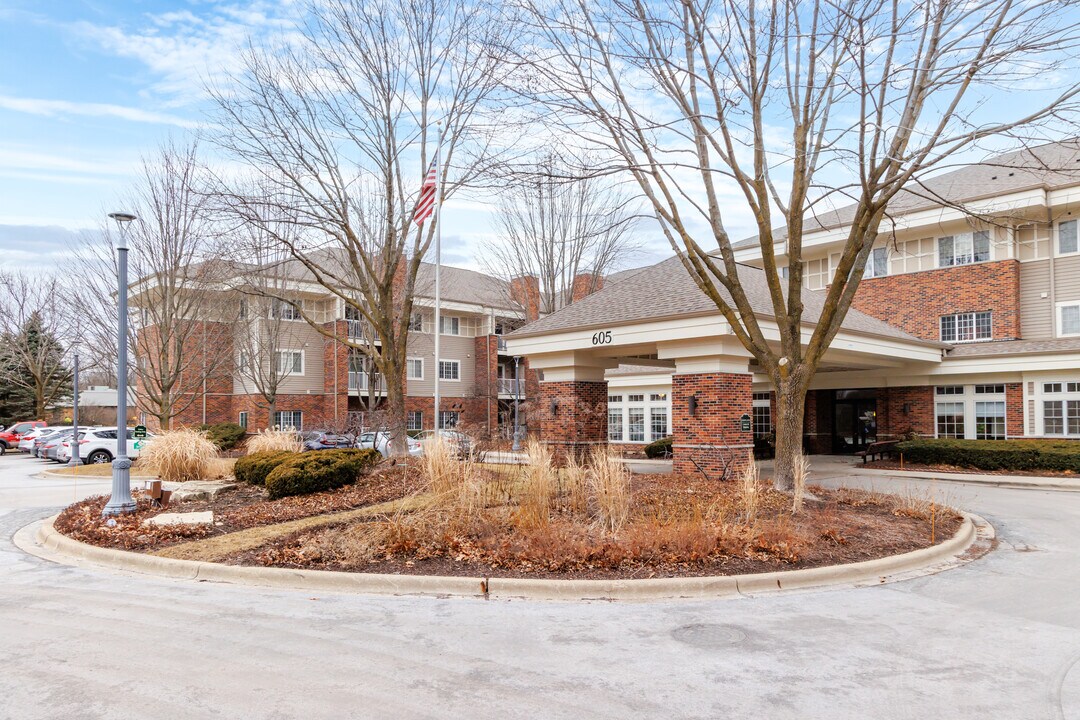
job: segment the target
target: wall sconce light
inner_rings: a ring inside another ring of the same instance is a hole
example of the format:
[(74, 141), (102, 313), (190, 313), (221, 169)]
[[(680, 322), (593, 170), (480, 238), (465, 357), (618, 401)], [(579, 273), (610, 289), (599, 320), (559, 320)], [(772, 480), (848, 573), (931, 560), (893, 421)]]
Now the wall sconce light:
[(557, 415), (558, 403), (557, 399), (553, 398), (550, 402), (550, 412), (552, 416)]
[(688, 398), (688, 415), (692, 417), (696, 415), (697, 403), (697, 399), (696, 395), (693, 395)]
[(911, 404), (909, 403), (904, 403), (902, 407), (902, 411), (904, 415), (908, 415), (910, 413), (911, 409)]

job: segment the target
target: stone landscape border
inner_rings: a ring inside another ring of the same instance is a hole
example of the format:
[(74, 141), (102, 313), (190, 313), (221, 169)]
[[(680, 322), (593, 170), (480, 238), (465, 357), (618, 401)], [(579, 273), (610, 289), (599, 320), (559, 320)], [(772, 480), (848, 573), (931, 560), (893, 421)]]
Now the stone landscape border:
[(283, 589), (360, 594), (480, 597), (493, 599), (644, 601), (727, 598), (798, 590), (876, 585), (935, 573), (958, 566), (983, 555), (992, 547), (995, 533), (992, 525), (977, 515), (963, 513), (963, 522), (954, 536), (935, 546), (893, 556), (843, 565), (766, 573), (729, 576), (632, 579), (577, 580), (465, 577), (380, 574), (241, 566), (160, 557), (90, 545), (65, 536), (54, 529), (55, 516), (24, 527), (14, 538), (15, 544), (27, 552), (49, 560), (71, 564), (88, 563), (113, 569), (175, 579), (217, 582)]

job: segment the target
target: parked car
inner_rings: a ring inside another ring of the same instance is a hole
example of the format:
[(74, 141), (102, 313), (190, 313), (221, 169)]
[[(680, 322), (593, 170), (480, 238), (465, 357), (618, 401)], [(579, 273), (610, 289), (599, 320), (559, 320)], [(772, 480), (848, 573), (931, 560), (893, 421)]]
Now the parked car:
[(417, 439), (422, 443), (430, 441), (437, 437), (446, 442), (457, 457), (467, 459), (472, 457), (474, 450), (474, 445), (471, 438), (467, 435), (459, 431), (447, 429), (437, 430), (429, 430), (421, 432)]
[(48, 444), (43, 453), (44, 459), (59, 462), (65, 462), (59, 458), (59, 453), (62, 443), (67, 442), (74, 436), (74, 429), (61, 431), (53, 442)]
[(303, 434), (302, 441), (304, 450), (319, 450), (345, 448), (350, 448), (355, 447), (356, 440), (354, 436), (347, 434), (337, 434), (321, 431), (311, 431)]
[(65, 435), (73, 432), (73, 428), (69, 427), (54, 428), (53, 432), (47, 433), (36, 439), (31, 452), (32, 456), (42, 459), (48, 459), (48, 454), (49, 450), (59, 445)]
[[(112, 462), (117, 444), (117, 427), (107, 427), (91, 428), (80, 432), (78, 440), (80, 448), (80, 459), (87, 464), (103, 464)], [(126, 436), (127, 440), (127, 457), (134, 459), (139, 457), (143, 444), (153, 438), (152, 434), (148, 433), (146, 438), (140, 441), (133, 438), (133, 428), (127, 428)], [(64, 462), (71, 459), (70, 438), (65, 448), (62, 442), (57, 458)]]
[(13, 425), (0, 433), (0, 456), (8, 450), (17, 446), (22, 436), (34, 428), (47, 426), (44, 421), (21, 421)]
[[(389, 432), (381, 431), (379, 432), (366, 432), (361, 434), (356, 441), (356, 447), (363, 449), (376, 449), (384, 458), (390, 455), (389, 449), (390, 437)], [(417, 456), (422, 455), (422, 447), (420, 442), (414, 438), (408, 437), (407, 442), (408, 454), (411, 456)]]
[(37, 439), (45, 435), (61, 429), (60, 426), (44, 426), (34, 428), (22, 435), (18, 443), (18, 449), (23, 452), (31, 453)]

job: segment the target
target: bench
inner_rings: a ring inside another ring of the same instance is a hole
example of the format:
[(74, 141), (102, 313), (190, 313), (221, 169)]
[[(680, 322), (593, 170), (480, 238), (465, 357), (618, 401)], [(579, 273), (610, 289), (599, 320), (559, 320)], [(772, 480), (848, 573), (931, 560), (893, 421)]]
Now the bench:
[(872, 460), (886, 456), (891, 457), (896, 451), (896, 446), (898, 441), (893, 440), (891, 441), (880, 441), (871, 443), (866, 449), (855, 453), (856, 457), (862, 457), (864, 464), (866, 463), (868, 457)]

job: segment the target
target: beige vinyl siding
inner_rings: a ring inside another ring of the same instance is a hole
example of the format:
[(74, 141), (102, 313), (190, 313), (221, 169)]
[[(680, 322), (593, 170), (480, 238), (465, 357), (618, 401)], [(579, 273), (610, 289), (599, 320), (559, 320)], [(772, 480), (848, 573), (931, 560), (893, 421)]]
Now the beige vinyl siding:
[(1059, 257), (1054, 260), (1055, 302), (1063, 302), (1080, 300), (1080, 255), (1069, 255), (1063, 257)]
[[(442, 360), (458, 360), (460, 364), (460, 381), (443, 380), (440, 384), (440, 394), (447, 397), (463, 397), (475, 394), (475, 339), (471, 337), (454, 336), (443, 334), (440, 339), (440, 352)], [(410, 379), (406, 382), (408, 394), (412, 396), (432, 396), (434, 392), (434, 381), (437, 365), (434, 356), (434, 334), (412, 332), (408, 337), (407, 356), (424, 359), (424, 376), (422, 380)]]
[[(1045, 260), (1020, 263), (1020, 312), (1022, 338), (1030, 340), (1050, 338), (1054, 336), (1052, 303), (1049, 297), (1050, 283), (1050, 260)], [(1043, 293), (1047, 293), (1047, 297), (1042, 297)]]
[[(278, 344), (281, 349), (295, 349), (304, 351), (304, 375), (288, 375), (279, 383), (278, 394), (324, 393), (324, 337), (304, 320), (282, 322), (281, 335)], [(245, 382), (240, 372), (234, 374), (234, 393), (258, 393), (256, 389)], [(274, 362), (273, 351), (267, 347), (267, 357), (264, 362)]]

